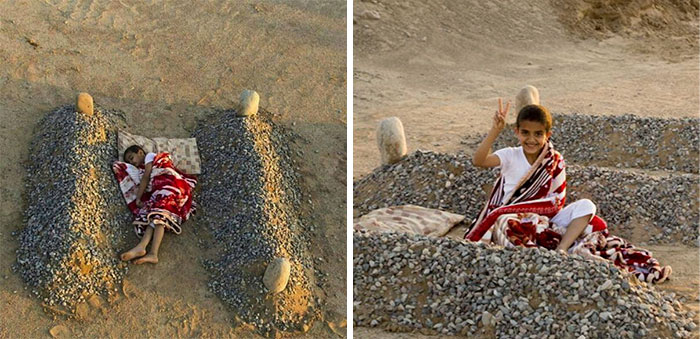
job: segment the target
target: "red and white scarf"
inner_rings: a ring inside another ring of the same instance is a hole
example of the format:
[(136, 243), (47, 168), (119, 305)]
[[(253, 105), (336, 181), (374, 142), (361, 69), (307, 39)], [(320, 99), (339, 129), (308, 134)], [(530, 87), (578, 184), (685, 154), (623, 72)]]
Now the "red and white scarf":
[(564, 205), (566, 197), (566, 184), (565, 163), (561, 154), (554, 149), (552, 143), (548, 142), (528, 172), (520, 181), (510, 195), (504, 201), (504, 185), (505, 181), (503, 175), (499, 176), (491, 192), (486, 205), (480, 213), (478, 218), (471, 225), (464, 238), (471, 241), (479, 241), (488, 232), (500, 215), (515, 213), (534, 213), (551, 218), (559, 212)]
[(195, 204), (192, 198), (194, 188), (197, 182), (196, 177), (179, 171), (173, 164), (168, 153), (158, 153), (153, 161), (151, 176), (148, 186), (140, 199), (144, 204), (139, 208), (136, 204), (136, 195), (144, 170), (127, 163), (118, 161), (113, 164), (113, 171), (117, 180), (128, 207), (135, 216), (134, 224), (136, 235), (142, 236), (147, 226), (153, 222), (163, 224), (169, 230), (177, 234), (181, 232), (181, 223), (187, 220), (195, 210)]

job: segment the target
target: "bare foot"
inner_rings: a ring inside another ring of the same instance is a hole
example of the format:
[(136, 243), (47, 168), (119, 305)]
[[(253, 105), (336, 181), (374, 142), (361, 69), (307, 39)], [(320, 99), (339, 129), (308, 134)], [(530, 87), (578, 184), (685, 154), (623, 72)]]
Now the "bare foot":
[(136, 260), (135, 263), (138, 264), (148, 263), (157, 264), (158, 262), (158, 258), (157, 256), (152, 254), (148, 254), (148, 255), (142, 257)]
[(137, 246), (130, 250), (120, 255), (121, 260), (126, 261), (128, 261), (135, 258), (144, 256), (146, 254), (146, 250), (141, 248)]
[(661, 270), (661, 272), (658, 281), (655, 283), (658, 284), (662, 283), (668, 279), (672, 272), (672, 270), (671, 266), (664, 266)]

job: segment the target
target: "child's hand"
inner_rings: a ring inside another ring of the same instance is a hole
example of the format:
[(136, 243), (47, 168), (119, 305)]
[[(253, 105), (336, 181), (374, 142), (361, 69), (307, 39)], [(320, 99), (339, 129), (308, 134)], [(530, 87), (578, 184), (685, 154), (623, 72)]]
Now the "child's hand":
[(505, 119), (507, 115), (510, 106), (510, 102), (507, 102), (505, 109), (503, 109), (502, 104), (502, 100), (500, 97), (498, 100), (498, 109), (495, 113), (493, 119), (493, 124), (492, 128), (499, 132), (504, 129), (505, 125)]

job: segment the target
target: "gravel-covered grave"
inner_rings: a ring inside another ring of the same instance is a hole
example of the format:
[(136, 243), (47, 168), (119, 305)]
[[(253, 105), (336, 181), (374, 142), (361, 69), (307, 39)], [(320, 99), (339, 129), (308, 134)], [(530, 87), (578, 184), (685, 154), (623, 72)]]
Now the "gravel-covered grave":
[[(311, 290), (313, 283), (313, 265), (307, 253), (304, 231), (306, 227), (299, 215), (301, 200), (289, 147), (292, 137), (288, 131), (271, 121), (271, 114), (261, 109), (259, 114), (243, 118), (236, 116), (235, 111), (220, 112), (199, 125), (195, 133), (199, 145), (203, 169), (200, 179), (203, 214), (200, 220), (208, 226), (216, 241), (217, 260), (208, 260), (205, 265), (212, 274), (210, 287), (244, 322), (252, 324), (266, 334), (276, 331), (294, 332), (307, 330), (317, 316), (317, 306)], [(261, 279), (266, 266), (276, 257), (288, 258), (290, 265), (289, 282), (287, 288), (277, 294), (269, 293)]]
[(582, 335), (589, 338), (687, 337), (696, 329), (693, 312), (683, 311), (674, 295), (659, 291), (622, 274), (619, 269), (607, 262), (599, 262), (537, 248), (506, 249), (446, 239), (401, 233), (367, 233), (355, 231), (353, 238), (354, 324), (358, 326), (380, 326), (391, 331), (421, 331), (426, 334), (478, 335), (513, 338), (517, 335), (535, 338), (577, 338)]
[(89, 298), (114, 296), (128, 267), (118, 259), (117, 252), (123, 248), (126, 236), (130, 231), (131, 217), (112, 172), (112, 165), (117, 153), (116, 136), (118, 123), (123, 123), (123, 115), (120, 111), (103, 109), (96, 107), (92, 115), (76, 112), (75, 106), (67, 105), (50, 112), (38, 123), (29, 153), (29, 162), (26, 169), (26, 198), (28, 202), (25, 217), (26, 227), (20, 232), (16, 269), (46, 307), (59, 313), (73, 314), (77, 310), (79, 316)]

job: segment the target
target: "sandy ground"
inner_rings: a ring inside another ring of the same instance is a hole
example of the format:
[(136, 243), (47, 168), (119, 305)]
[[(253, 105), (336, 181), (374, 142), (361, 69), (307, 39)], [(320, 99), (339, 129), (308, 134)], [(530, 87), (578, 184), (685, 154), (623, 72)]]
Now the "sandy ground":
[[(388, 0), (384, 1), (355, 1), (354, 6), (354, 49), (353, 178), (357, 179), (371, 172), (380, 162), (375, 133), (380, 120), (394, 115), (403, 121), (409, 153), (421, 148), (444, 152), (472, 151), (459, 142), (467, 137), (488, 132), (499, 96), (514, 103), (518, 90), (529, 83), (540, 90), (541, 103), (555, 113), (564, 114), (578, 113), (600, 115), (634, 114), (647, 117), (698, 117), (698, 82), (697, 1), (688, 2), (696, 13), (670, 8), (665, 1), (651, 1), (651, 7), (625, 11), (629, 16), (610, 21), (596, 32), (596, 22), (587, 22), (594, 32), (587, 35), (583, 25), (588, 12), (580, 7), (593, 1), (566, 0), (455, 2), (437, 0), (428, 2)], [(673, 280), (658, 287), (686, 298), (686, 306), (697, 311), (700, 282), (699, 252), (697, 248), (680, 246), (650, 246), (660, 262), (674, 266)], [(560, 20), (564, 8), (579, 8), (572, 15), (584, 18), (578, 31), (570, 29), (571, 20)], [(365, 335), (382, 335), (371, 329), (356, 329), (355, 333)], [(656, 31), (653, 20), (667, 23)], [(507, 123), (516, 119), (511, 109)], [(614, 29), (612, 24), (620, 24), (622, 28)]]
[(345, 216), (346, 196), (346, 2), (337, 0), (288, 2), (266, 1), (211, 1), (201, 2), (48, 0), (44, 1), (0, 1), (0, 147), (3, 155), (0, 170), (0, 337), (47, 337), (52, 326), (63, 325), (64, 335), (96, 337), (193, 337), (255, 336), (250, 329), (235, 322), (219, 299), (208, 291), (206, 273), (199, 263), (207, 241), (206, 230), (196, 225), (196, 219), (184, 225), (181, 236), (165, 236), (161, 252), (161, 262), (156, 266), (131, 266), (120, 298), (110, 305), (90, 308), (91, 321), (80, 322), (46, 314), (12, 269), (18, 239), (11, 234), (23, 228), (22, 212), (27, 205), (23, 182), (29, 144), (37, 121), (54, 107), (74, 102), (77, 92), (88, 91), (100, 106), (124, 110), (132, 132), (149, 136), (188, 137), (197, 122), (214, 108), (233, 108), (242, 89), (254, 89), (261, 94), (261, 106), (279, 115), (278, 119), (308, 141), (292, 146), (302, 151), (303, 192), (311, 197), (313, 208), (306, 208), (307, 216), (319, 231), (311, 236), (311, 256), (325, 258), (316, 268), (330, 276), (319, 296), (324, 300), (323, 321), (318, 321), (308, 334), (315, 337), (345, 336), (346, 246)]

